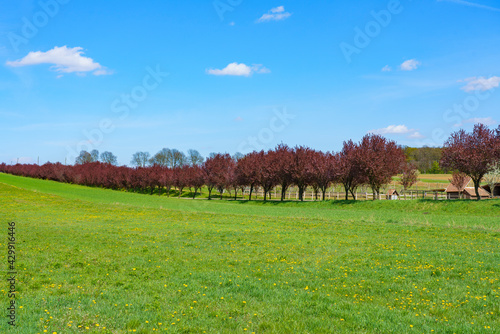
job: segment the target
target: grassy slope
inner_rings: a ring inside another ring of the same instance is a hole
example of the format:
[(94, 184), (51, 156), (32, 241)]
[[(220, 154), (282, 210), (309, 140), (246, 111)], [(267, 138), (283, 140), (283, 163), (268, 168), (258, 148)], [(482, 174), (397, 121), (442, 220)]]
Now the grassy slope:
[[(17, 221), (19, 283), (18, 333), (53, 332), (77, 332), (124, 333), (134, 329), (141, 334), (157, 330), (182, 333), (207, 333), (376, 332), (491, 332), (500, 325), (499, 291), (500, 237), (498, 222), (500, 206), (498, 201), (470, 202), (442, 202), (286, 203), (257, 203), (171, 199), (61, 184), (0, 174), (0, 216), (2, 221), (13, 220)], [(1, 295), (2, 306), (8, 301), (4, 289)], [(0, 332), (5, 332), (6, 323), (1, 321)], [(6, 263), (6, 255), (0, 254), (2, 263)]]
[(148, 208), (178, 210), (184, 212), (207, 212), (217, 214), (228, 214), (253, 215), (277, 217), (312, 218), (339, 221), (352, 221), (357, 220), (395, 222), (402, 222), (410, 224), (425, 224), (463, 226), (497, 230), (499, 228), (497, 219), (500, 213), (500, 201), (484, 201), (477, 203), (468, 200), (460, 201), (435, 201), (431, 200), (395, 201), (347, 201), (308, 202), (302, 203), (294, 201), (282, 203), (275, 201), (231, 201), (215, 199), (211, 201), (171, 198), (165, 196), (147, 195), (104, 189), (99, 189), (42, 180), (19, 177), (0, 173), (0, 181), (21, 188), (61, 196), (65, 198), (104, 204), (117, 204)]

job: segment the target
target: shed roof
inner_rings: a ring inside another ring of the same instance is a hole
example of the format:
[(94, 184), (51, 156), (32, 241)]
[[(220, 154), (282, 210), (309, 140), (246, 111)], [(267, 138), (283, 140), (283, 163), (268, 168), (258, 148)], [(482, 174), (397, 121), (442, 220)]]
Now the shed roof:
[[(464, 189), (464, 193), (465, 192), (471, 196), (474, 197), (476, 196), (475, 188), (471, 187), (468, 187)], [(484, 189), (480, 187), (478, 189), (480, 197), (489, 197), (490, 195), (490, 193)]]
[(467, 186), (470, 183), (471, 179), (469, 176), (466, 181), (464, 186), (460, 189), (459, 189), (454, 185), (450, 183), (446, 189), (445, 191), (448, 192), (460, 192), (464, 191), (464, 190)]
[(399, 194), (396, 189), (389, 189), (387, 193), (388, 196), (394, 195), (395, 194), (399, 196)]

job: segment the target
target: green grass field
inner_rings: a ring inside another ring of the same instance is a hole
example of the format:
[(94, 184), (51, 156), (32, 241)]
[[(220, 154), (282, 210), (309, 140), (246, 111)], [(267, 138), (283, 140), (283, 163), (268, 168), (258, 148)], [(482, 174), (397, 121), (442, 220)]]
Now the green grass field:
[[(0, 242), (2, 269), (7, 269), (7, 222), (16, 221), (17, 255), (17, 327), (10, 330), (5, 316), (0, 321), (0, 333), (29, 333), (242, 333), (498, 333), (500, 326), (500, 201), (375, 201), (351, 202), (337, 201), (298, 203), (193, 200), (98, 189), (0, 174), (0, 213), (4, 234)], [(5, 311), (9, 301), (5, 278), (1, 290), (1, 305)]]

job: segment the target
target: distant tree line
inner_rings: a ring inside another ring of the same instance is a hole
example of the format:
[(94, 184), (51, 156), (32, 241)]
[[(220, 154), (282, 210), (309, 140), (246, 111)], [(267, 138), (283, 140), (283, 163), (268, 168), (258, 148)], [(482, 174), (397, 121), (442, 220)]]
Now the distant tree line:
[(409, 147), (403, 147), (406, 157), (408, 161), (413, 163), (419, 171), (420, 173), (429, 174), (439, 174), (447, 172), (443, 170), (440, 165), (440, 161), (442, 157), (443, 148), (437, 147), (429, 147), (425, 146), (420, 148)]
[[(355, 199), (356, 188), (367, 184), (375, 194), (374, 199), (379, 198), (382, 187), (391, 182), (393, 176), (401, 174), (401, 183), (406, 190), (417, 181), (417, 164), (413, 161), (408, 161), (404, 150), (394, 142), (379, 135), (368, 134), (357, 144), (351, 140), (344, 142), (341, 152), (320, 152), (304, 146), (290, 147), (281, 143), (273, 150), (254, 152), (244, 155), (238, 153), (233, 156), (228, 154), (212, 153), (206, 160), (196, 150), (189, 150), (187, 155), (175, 149), (163, 149), (153, 156), (146, 152), (138, 152), (133, 155), (131, 163), (136, 167), (116, 166), (116, 157), (109, 152), (100, 153), (96, 151), (81, 153), (74, 166), (48, 163), (44, 165), (0, 165), (0, 172), (70, 183), (101, 187), (170, 195), (170, 191), (174, 186), (179, 192), (179, 197), (186, 188), (194, 189), (193, 199), (203, 186), (207, 187), (210, 200), (214, 191), (219, 192), (221, 200), (224, 190), (234, 191), (235, 199), (240, 190), (249, 189), (249, 201), (256, 187), (263, 189), (264, 201), (275, 187), (281, 188), (280, 200), (284, 201), (287, 190), (292, 186), (297, 187), (299, 200), (304, 200), (304, 192), (309, 187), (324, 200), (326, 191), (333, 183), (343, 185), (346, 201), (350, 193)], [(500, 158), (500, 127), (496, 130), (491, 130), (483, 125), (476, 125), (472, 134), (461, 130), (451, 135), (442, 150), (441, 167), (468, 175), (474, 182), (477, 194), (480, 181), (489, 172), (495, 169)]]

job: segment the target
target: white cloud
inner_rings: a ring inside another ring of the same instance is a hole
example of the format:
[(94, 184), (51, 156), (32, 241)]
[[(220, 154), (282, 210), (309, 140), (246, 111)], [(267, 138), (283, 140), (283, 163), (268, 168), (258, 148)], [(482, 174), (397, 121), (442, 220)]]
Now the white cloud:
[(270, 73), (270, 70), (266, 68), (259, 64), (249, 66), (245, 64), (241, 63), (234, 62), (229, 64), (223, 69), (209, 69), (205, 71), (210, 75), (225, 76), (244, 76), (248, 77), (255, 73), (263, 74), (264, 73)]
[(473, 118), (465, 120), (461, 123), (453, 125), (456, 127), (459, 127), (464, 125), (467, 124), (476, 124), (480, 123), (485, 125), (488, 126), (496, 125), (497, 123), (498, 122), (491, 117), (486, 117), (484, 118)]
[(51, 69), (60, 73), (80, 73), (93, 72), (94, 75), (104, 75), (111, 74), (111, 71), (110, 71), (89, 57), (83, 57), (83, 48), (79, 47), (69, 48), (66, 45), (61, 47), (56, 47), (46, 52), (38, 51), (34, 52), (30, 52), (24, 57), (15, 61), (7, 61), (6, 65), (13, 67), (18, 67), (45, 64), (52, 64)]
[(384, 72), (388, 72), (392, 71), (392, 69), (389, 65), (385, 65), (387, 66), (383, 67), (381, 71)]
[(389, 125), (388, 127), (380, 129), (370, 131), (370, 132), (378, 134), (405, 134), (409, 132), (410, 130), (404, 125)]
[(404, 62), (400, 65), (400, 69), (404, 71), (411, 71), (416, 70), (421, 63), (415, 59), (411, 59)]
[(273, 8), (269, 11), (272, 13), (283, 13), (285, 11), (284, 6), (279, 6), (274, 8)]
[(389, 125), (388, 127), (369, 131), (368, 133), (372, 133), (382, 135), (386, 134), (407, 135), (408, 138), (413, 138), (411, 139), (419, 138), (423, 138), (424, 136), (414, 129), (410, 129), (405, 125)]
[(408, 135), (408, 138), (415, 139), (420, 139), (425, 137), (425, 136), (421, 134), (417, 131), (414, 132)]
[(473, 77), (460, 81), (463, 82), (467, 82), (467, 84), (463, 87), (461, 89), (467, 92), (476, 91), (484, 91), (499, 87), (500, 83), (500, 77), (494, 76), (491, 77), (487, 79), (484, 77)]
[(286, 19), (292, 15), (291, 13), (285, 11), (285, 10), (284, 6), (281, 6), (273, 8), (272, 9), (268, 11), (268, 13), (262, 15), (257, 21), (257, 23), (272, 21), (278, 21)]

